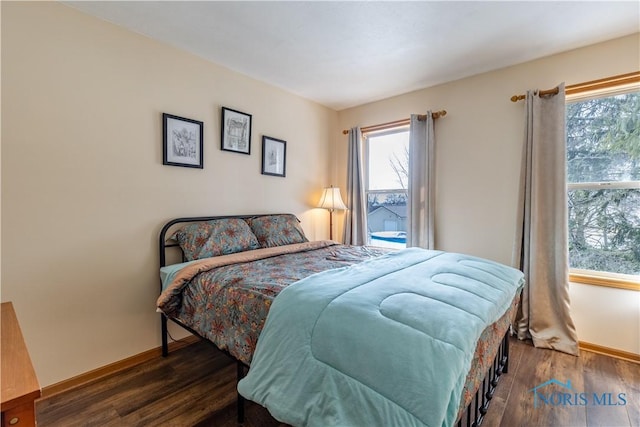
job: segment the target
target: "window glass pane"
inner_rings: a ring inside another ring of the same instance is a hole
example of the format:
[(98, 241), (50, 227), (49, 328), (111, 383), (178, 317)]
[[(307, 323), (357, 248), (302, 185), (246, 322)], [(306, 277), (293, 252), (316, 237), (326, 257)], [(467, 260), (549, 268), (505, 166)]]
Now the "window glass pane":
[(566, 108), (568, 182), (589, 182), (634, 181), (640, 180), (640, 91), (620, 95), (586, 100), (568, 104)]
[(569, 248), (570, 266), (574, 268), (636, 275), (640, 275), (640, 189), (618, 189), (614, 190), (572, 190), (568, 191), (569, 205)]
[[(569, 208), (569, 255), (571, 268), (635, 275), (640, 275), (640, 189), (632, 181), (640, 181), (640, 91), (600, 97), (570, 103), (566, 105), (567, 145), (567, 179), (569, 184), (596, 183), (595, 185), (571, 186), (568, 192)], [(599, 187), (597, 183), (616, 182), (615, 186)]]
[(368, 190), (403, 189), (407, 188), (408, 153), (409, 141), (409, 131), (403, 131), (379, 135), (370, 136), (367, 140), (369, 160), (368, 158)]
[(406, 247), (407, 187), (409, 156), (409, 131), (405, 128), (387, 131), (383, 133), (370, 135), (367, 139), (367, 151), (368, 155), (367, 164), (367, 201), (368, 243), (372, 245), (395, 248), (401, 248)]

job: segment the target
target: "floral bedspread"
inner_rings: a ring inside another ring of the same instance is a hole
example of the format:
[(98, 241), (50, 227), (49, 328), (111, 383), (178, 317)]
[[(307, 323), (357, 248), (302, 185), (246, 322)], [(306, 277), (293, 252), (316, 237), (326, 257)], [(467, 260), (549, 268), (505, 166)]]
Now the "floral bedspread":
[(283, 288), (303, 278), (322, 271), (352, 265), (388, 253), (389, 249), (324, 243), (308, 242), (307, 244), (289, 245), (281, 251), (272, 248), (268, 251), (263, 250), (249, 251), (258, 254), (254, 257), (242, 258), (236, 263), (231, 256), (228, 264), (223, 258), (217, 262), (212, 258), (192, 267), (192, 273), (179, 275), (158, 299), (158, 308), (168, 316), (179, 320), (245, 364), (249, 365), (257, 342), (273, 300)]

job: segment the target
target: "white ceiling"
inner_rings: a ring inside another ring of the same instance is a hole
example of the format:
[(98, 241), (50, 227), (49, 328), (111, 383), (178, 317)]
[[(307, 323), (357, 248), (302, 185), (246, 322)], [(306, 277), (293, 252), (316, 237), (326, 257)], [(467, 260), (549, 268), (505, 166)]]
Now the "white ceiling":
[(640, 31), (640, 1), (505, 1), (501, 2), (469, 1), (358, 2), (354, 1), (251, 2), (189, 1), (63, 1), (68, 5), (105, 20), (174, 46), (236, 71), (338, 110), (354, 106), (626, 35)]

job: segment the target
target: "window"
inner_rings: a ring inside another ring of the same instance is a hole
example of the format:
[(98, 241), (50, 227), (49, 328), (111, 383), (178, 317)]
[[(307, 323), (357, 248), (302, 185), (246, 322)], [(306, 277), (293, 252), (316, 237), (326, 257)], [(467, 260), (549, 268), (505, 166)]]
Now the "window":
[(640, 83), (622, 88), (614, 86), (595, 92), (587, 86), (573, 95), (567, 90), (566, 122), (567, 130), (567, 158), (569, 245), (569, 256), (572, 280), (582, 282), (635, 289), (639, 289), (640, 273)]
[(409, 153), (409, 126), (400, 126), (378, 131), (372, 131), (364, 134), (366, 158), (365, 181), (365, 188), (367, 199), (368, 245), (398, 248), (406, 247), (407, 193)]

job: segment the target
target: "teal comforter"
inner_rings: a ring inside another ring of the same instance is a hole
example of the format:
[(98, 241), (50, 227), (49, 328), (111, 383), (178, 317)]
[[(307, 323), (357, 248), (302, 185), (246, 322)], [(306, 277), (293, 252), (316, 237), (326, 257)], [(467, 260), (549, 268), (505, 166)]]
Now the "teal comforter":
[(504, 314), (523, 282), (523, 275), (519, 271), (497, 263), (465, 255), (411, 248), (352, 266), (318, 273), (293, 284), (282, 291), (274, 301), (259, 339), (249, 372), (238, 384), (239, 394), (266, 407), (277, 420), (296, 426), (449, 426), (455, 422), (462, 389), (478, 339), (484, 329)]

